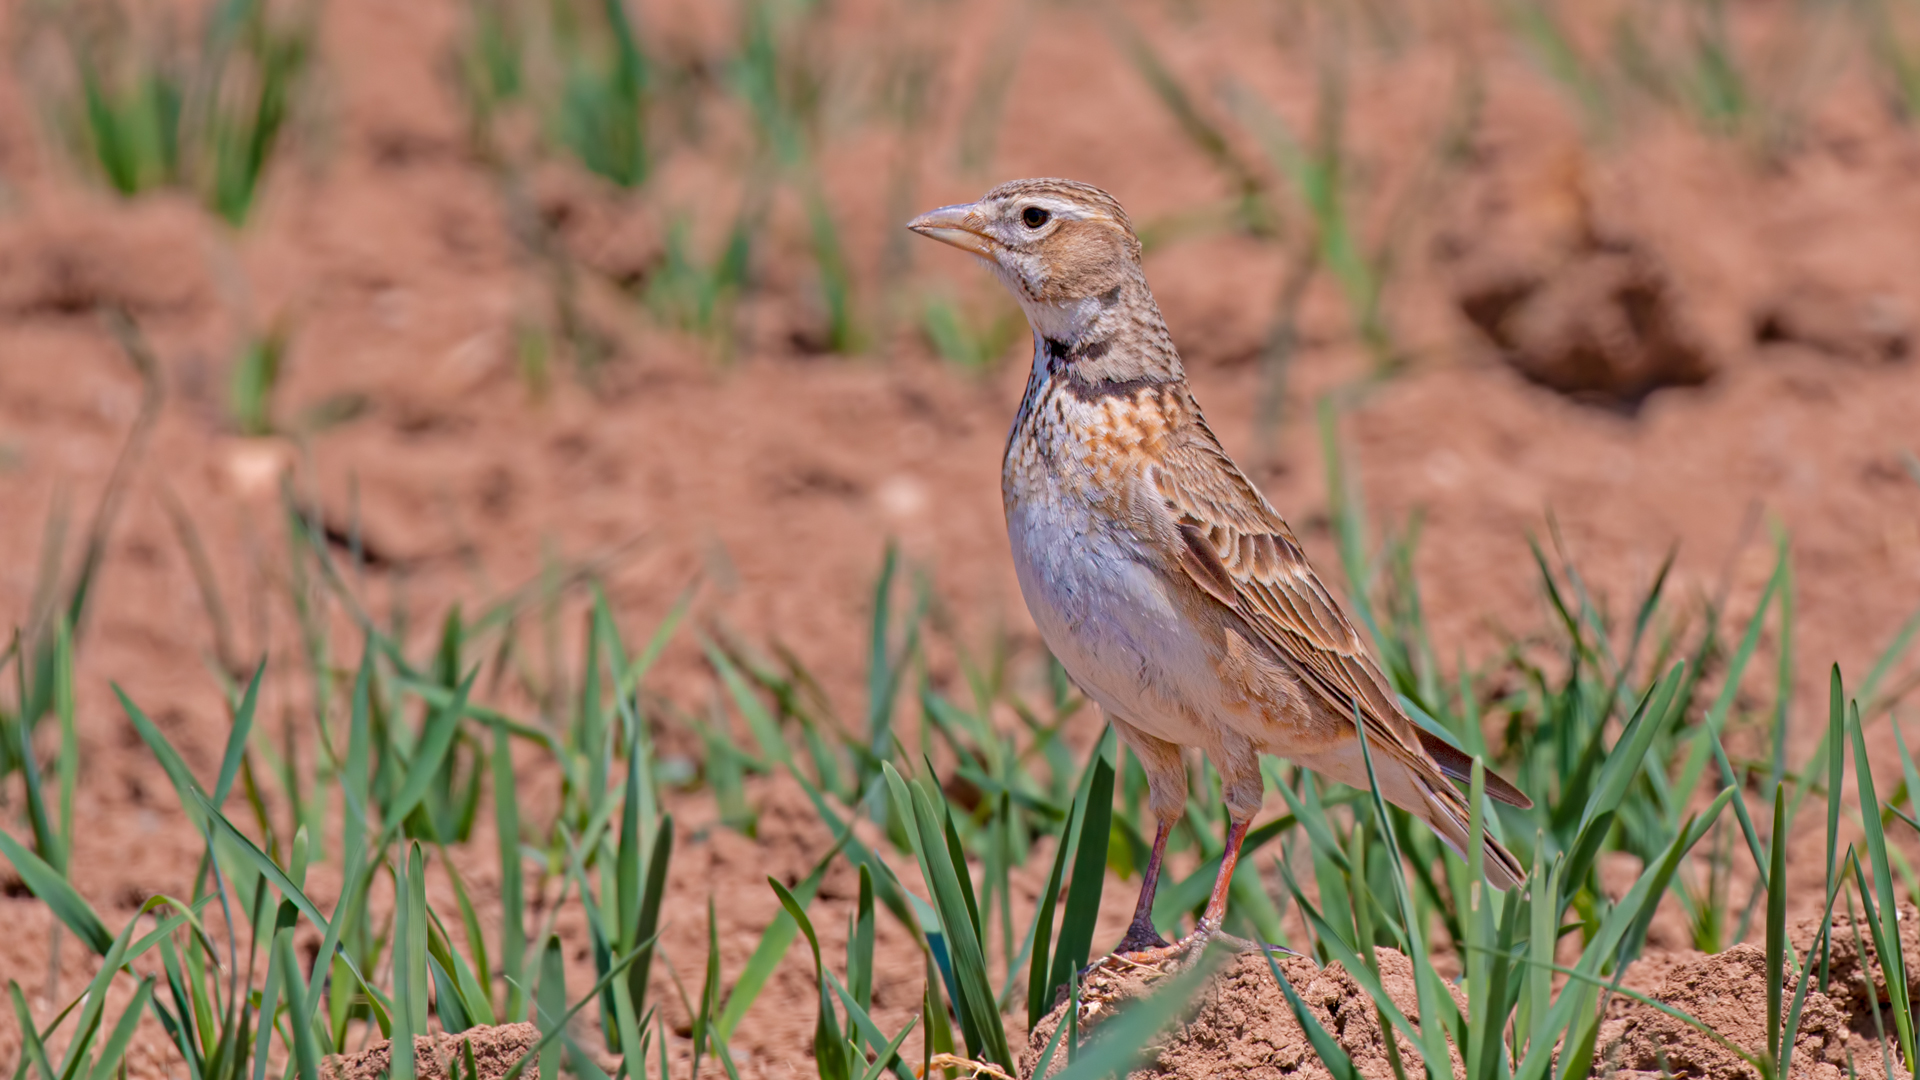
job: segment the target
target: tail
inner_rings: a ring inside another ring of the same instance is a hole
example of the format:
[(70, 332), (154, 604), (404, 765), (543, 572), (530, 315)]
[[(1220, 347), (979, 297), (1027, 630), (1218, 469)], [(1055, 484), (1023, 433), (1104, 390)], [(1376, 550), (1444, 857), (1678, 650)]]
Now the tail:
[[(1375, 743), (1372, 756), (1375, 777), (1382, 797), (1425, 821), (1449, 847), (1466, 860), (1470, 833), (1470, 811), (1465, 799), (1431, 760), (1415, 760)], [(1369, 788), (1368, 773), (1358, 737), (1344, 742), (1338, 749), (1316, 755), (1295, 757), (1296, 762), (1318, 773), (1364, 791)], [(1484, 874), (1492, 888), (1510, 890), (1525, 880), (1527, 874), (1515, 856), (1490, 833), (1483, 834)]]
[[(1421, 816), (1444, 842), (1464, 859), (1468, 859), (1466, 847), (1470, 842), (1470, 809), (1457, 789), (1443, 777), (1432, 783), (1422, 778), (1420, 783), (1427, 805), (1425, 813), (1416, 807), (1407, 807), (1410, 811)], [(1489, 886), (1503, 891), (1515, 888), (1525, 880), (1526, 872), (1517, 859), (1489, 832), (1483, 832), (1484, 873)]]

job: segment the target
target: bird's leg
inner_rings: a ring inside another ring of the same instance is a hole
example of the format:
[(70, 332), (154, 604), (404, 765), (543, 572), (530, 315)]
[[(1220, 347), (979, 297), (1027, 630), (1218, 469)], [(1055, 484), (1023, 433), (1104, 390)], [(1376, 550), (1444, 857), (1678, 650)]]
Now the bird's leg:
[(1151, 854), (1144, 871), (1143, 882), (1132, 921), (1126, 934), (1115, 950), (1116, 954), (1130, 958), (1151, 950), (1168, 948), (1168, 943), (1156, 930), (1152, 921), (1152, 910), (1166, 845), (1174, 822), (1162, 819), (1158, 824)]
[(1222, 928), (1228, 896), (1242, 845), (1251, 823), (1250, 816), (1230, 820), (1220, 868), (1206, 907), (1194, 933), (1181, 943), (1190, 947), (1195, 944), (1202, 944)]
[[(1176, 943), (1168, 944), (1153, 930), (1150, 920), (1152, 892), (1144, 890), (1132, 927), (1114, 956), (1141, 965), (1155, 965), (1166, 961), (1193, 957), (1220, 933), (1227, 901), (1240, 850), (1251, 823), (1250, 816), (1231, 821), (1220, 868), (1206, 908), (1194, 931)], [(1156, 853), (1149, 865), (1149, 887), (1159, 868), (1159, 853), (1171, 823), (1162, 826), (1156, 837)], [(1262, 948), (1256, 944), (1227, 936), (1227, 942), (1241, 950)]]
[(1156, 832), (1151, 855), (1144, 870), (1142, 887), (1134, 918), (1115, 955), (1133, 963), (1152, 964), (1164, 959), (1171, 946), (1152, 927), (1152, 909), (1170, 831), (1184, 816), (1187, 796), (1187, 777), (1181, 747), (1151, 735), (1111, 713), (1108, 717), (1120, 739), (1131, 749), (1148, 779), (1148, 807), (1156, 821)]

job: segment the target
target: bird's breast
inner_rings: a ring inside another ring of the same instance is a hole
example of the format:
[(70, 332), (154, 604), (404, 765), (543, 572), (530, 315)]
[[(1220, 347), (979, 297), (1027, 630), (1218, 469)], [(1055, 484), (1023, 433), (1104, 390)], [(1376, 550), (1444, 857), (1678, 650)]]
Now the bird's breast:
[(1132, 510), (1145, 468), (1128, 448), (1141, 434), (1124, 423), (1099, 431), (1074, 414), (1075, 403), (1042, 403), (1036, 422), (1024, 430), (1017, 426), (1004, 463), (1003, 482), (1010, 545), (1023, 596), (1046, 644), (1078, 685), (1103, 707), (1162, 738), (1188, 745), (1209, 745), (1191, 702), (1191, 686), (1210, 677), (1212, 664), (1207, 648), (1182, 608), (1182, 593), (1150, 538), (1142, 534)]

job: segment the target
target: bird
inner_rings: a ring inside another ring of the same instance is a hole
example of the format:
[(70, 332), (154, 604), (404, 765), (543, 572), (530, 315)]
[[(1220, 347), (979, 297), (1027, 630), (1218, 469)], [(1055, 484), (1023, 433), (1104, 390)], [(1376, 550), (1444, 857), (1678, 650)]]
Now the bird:
[[(1182, 361), (1142, 269), (1142, 245), (1121, 203), (1101, 188), (1068, 179), (1038, 178), (1003, 182), (976, 202), (936, 208), (909, 221), (909, 230), (980, 257), (1023, 308), (1034, 336), (1031, 368), (1003, 453), (1002, 492), (1009, 543), (1021, 592), (1045, 644), (1143, 767), (1156, 831), (1134, 916), (1114, 955), (1145, 964), (1176, 958), (1220, 933), (1240, 847), (1264, 799), (1260, 754), (1284, 758), (1333, 780), (1367, 790), (1369, 755), (1381, 796), (1424, 821), (1458, 854), (1470, 843), (1468, 802), (1452, 784), (1471, 777), (1472, 758), (1411, 720), (1336, 599), (1314, 571), (1291, 528), (1232, 459), (1209, 427), (1189, 387)], [(1169, 834), (1185, 812), (1188, 792), (1184, 748), (1199, 748), (1219, 771), (1229, 822), (1221, 865), (1202, 916), (1185, 940), (1169, 944), (1154, 927), (1151, 910)], [(1484, 834), (1484, 876), (1495, 889), (1513, 889), (1527, 876), (1518, 860), (1491, 834)], [(1485, 789), (1497, 800), (1528, 808), (1529, 797), (1488, 770)]]

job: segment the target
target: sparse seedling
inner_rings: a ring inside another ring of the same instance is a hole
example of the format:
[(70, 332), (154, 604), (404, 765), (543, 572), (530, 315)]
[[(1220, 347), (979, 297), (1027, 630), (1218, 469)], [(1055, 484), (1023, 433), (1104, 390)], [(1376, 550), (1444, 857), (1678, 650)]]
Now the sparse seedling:
[(245, 223), (305, 86), (315, 46), (314, 13), (308, 6), (256, 0), (222, 0), (209, 6), (197, 33), (183, 34), (158, 12), (142, 19), (106, 2), (82, 4), (88, 15), (39, 30), (66, 62), (65, 74), (48, 73), (49, 114), (65, 145), (121, 194), (130, 196), (162, 186), (184, 186), (197, 192), (210, 208), (235, 226)]

